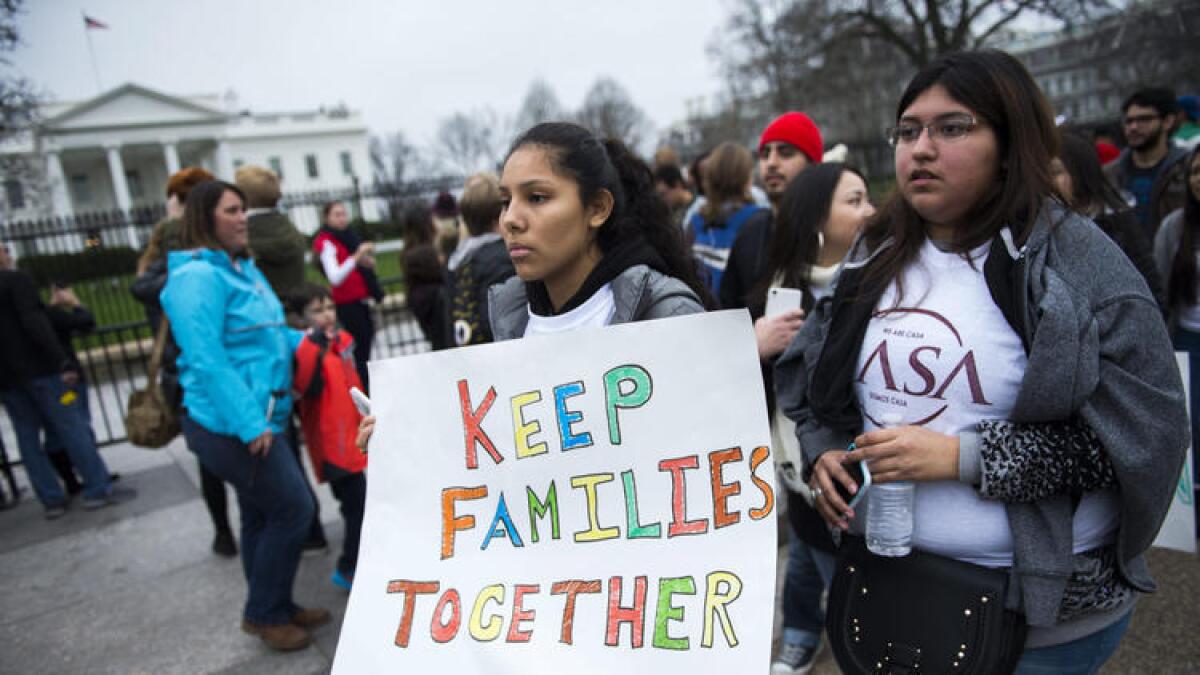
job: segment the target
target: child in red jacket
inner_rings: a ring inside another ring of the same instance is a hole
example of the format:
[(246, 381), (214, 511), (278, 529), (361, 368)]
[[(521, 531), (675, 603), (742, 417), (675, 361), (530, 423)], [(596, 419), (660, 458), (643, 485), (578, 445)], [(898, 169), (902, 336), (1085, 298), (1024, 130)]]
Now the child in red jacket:
[(295, 371), (293, 387), (298, 406), (305, 443), (318, 481), (329, 483), (334, 495), (340, 503), (345, 525), (343, 548), (332, 576), (333, 583), (345, 589), (350, 590), (356, 566), (366, 493), (365, 469), (368, 457), (354, 444), (361, 417), (350, 395), (350, 387), (363, 388), (355, 367), (353, 338), (337, 326), (336, 308), (329, 290), (316, 284), (303, 284), (291, 297), (291, 309), (306, 320), (308, 331), (295, 352)]

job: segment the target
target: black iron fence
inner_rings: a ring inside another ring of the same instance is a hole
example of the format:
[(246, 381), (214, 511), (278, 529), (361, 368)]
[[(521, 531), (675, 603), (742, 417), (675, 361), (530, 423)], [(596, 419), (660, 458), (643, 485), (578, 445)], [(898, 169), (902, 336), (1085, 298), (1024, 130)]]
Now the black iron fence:
[[(110, 276), (113, 269), (128, 261), (145, 246), (153, 226), (165, 216), (165, 208), (160, 204), (135, 207), (127, 211), (116, 210), (79, 213), (75, 215), (16, 220), (5, 218), (0, 221), (0, 239), (9, 243), (17, 257), (37, 261), (24, 263), (35, 267), (29, 270), (36, 274), (46, 269), (46, 274)], [(431, 201), (437, 192), (454, 188), (463, 182), (459, 176), (443, 176), (398, 184), (374, 183), (333, 190), (318, 190), (284, 194), (279, 207), (288, 212), (302, 232), (311, 234), (320, 224), (312, 221), (309, 215), (326, 203), (338, 200), (349, 205), (352, 215), (362, 220), (393, 220), (403, 207), (414, 200)], [(70, 264), (59, 264), (42, 258), (93, 254), (97, 251), (110, 251), (86, 260), (86, 264), (73, 264), (75, 259), (67, 258)]]
[[(93, 428), (98, 445), (106, 445), (127, 440), (123, 419), (129, 393), (146, 386), (147, 368), (153, 340), (147, 321), (142, 321), (103, 327), (89, 334), (75, 338), (75, 345), (85, 375)], [(372, 354), (373, 358), (380, 359), (428, 351), (429, 345), (404, 301), (403, 296), (394, 285), (384, 285), (389, 294), (376, 308), (376, 333)]]
[[(152, 229), (165, 214), (163, 207), (147, 207), (138, 209), (32, 220), (0, 222), (0, 240), (7, 242), (17, 257), (19, 267), (32, 274), (47, 297), (53, 284), (69, 286), (97, 319), (97, 328), (88, 334), (75, 336), (73, 342), (84, 369), (93, 429), (100, 446), (126, 441), (123, 415), (130, 392), (145, 386), (152, 335), (142, 306), (128, 292), (135, 275), (136, 260)], [(357, 215), (368, 209), (368, 200), (376, 200), (376, 213), (387, 214), (410, 200), (427, 198), (462, 182), (458, 177), (444, 177), (395, 186), (375, 185), (338, 191), (318, 191), (286, 195), (280, 206), (293, 214), (297, 209), (314, 208), (329, 201), (345, 201)], [(388, 358), (427, 350), (429, 346), (405, 302), (399, 271), (380, 280), (387, 297), (376, 306), (376, 334), (372, 358)], [(0, 451), (0, 471), (8, 471), (4, 453), (13, 464), (16, 445), (9, 421), (0, 421), (0, 446), (12, 452)]]

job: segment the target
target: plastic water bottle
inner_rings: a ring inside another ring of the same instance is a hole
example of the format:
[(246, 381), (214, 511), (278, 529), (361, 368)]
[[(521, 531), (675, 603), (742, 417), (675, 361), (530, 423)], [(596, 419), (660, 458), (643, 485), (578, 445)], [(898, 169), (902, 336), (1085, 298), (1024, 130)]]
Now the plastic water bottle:
[[(869, 489), (866, 531), (866, 543), (869, 550), (876, 555), (891, 557), (901, 557), (910, 554), (913, 528), (914, 482), (872, 483)], [(901, 426), (900, 416), (893, 413), (882, 417), (883, 429)]]

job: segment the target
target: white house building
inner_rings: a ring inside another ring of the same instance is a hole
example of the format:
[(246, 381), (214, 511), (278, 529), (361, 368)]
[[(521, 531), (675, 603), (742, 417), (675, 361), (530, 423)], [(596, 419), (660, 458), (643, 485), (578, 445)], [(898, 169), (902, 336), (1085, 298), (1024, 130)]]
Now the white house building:
[[(40, 170), (38, 181), (6, 175), (3, 190), (5, 220), (15, 220), (129, 208), (164, 202), (167, 178), (184, 166), (203, 166), (222, 179), (232, 181), (235, 169), (243, 164), (256, 164), (274, 169), (282, 178), (285, 193), (352, 188), (355, 177), (363, 183), (371, 182), (367, 129), (359, 114), (342, 106), (297, 112), (259, 113), (232, 110), (229, 101), (217, 96), (174, 96), (134, 84), (125, 84), (86, 101), (45, 104), (37, 129), (0, 147), (0, 154), (28, 156)], [(312, 218), (300, 218), (296, 224), (309, 231), (318, 225)]]

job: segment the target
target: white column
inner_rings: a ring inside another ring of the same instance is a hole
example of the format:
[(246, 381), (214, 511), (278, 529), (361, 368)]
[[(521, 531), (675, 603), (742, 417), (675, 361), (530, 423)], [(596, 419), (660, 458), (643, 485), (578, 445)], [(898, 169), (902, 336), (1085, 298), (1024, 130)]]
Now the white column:
[(230, 146), (228, 140), (221, 136), (217, 141), (217, 145), (215, 157), (216, 169), (217, 178), (232, 182), (234, 177), (234, 170)]
[(162, 143), (168, 178), (181, 170), (181, 164), (175, 140), (164, 140)]
[(56, 150), (46, 152), (47, 176), (48, 184), (51, 192), (52, 208), (55, 216), (63, 216), (70, 215), (73, 211), (67, 187), (66, 178), (62, 167), (60, 153)]
[(109, 168), (118, 208), (127, 211), (131, 209), (132, 203), (127, 183), (122, 159), (120, 153), (120, 145), (110, 144), (105, 146)]

